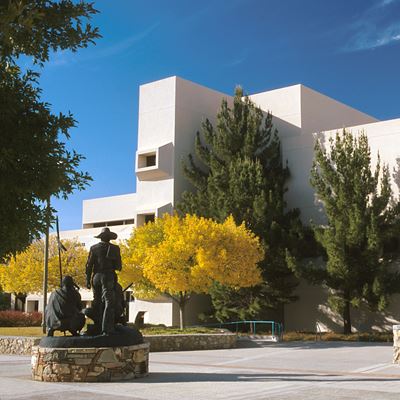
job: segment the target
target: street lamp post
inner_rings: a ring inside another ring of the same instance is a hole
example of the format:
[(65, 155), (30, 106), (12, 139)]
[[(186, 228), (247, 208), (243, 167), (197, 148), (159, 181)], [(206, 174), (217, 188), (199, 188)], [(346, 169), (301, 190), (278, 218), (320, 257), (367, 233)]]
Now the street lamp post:
[(44, 335), (46, 332), (46, 320), (45, 316), (47, 304), (48, 279), (48, 271), (49, 249), (49, 239), (50, 217), (50, 199), (47, 200), (46, 217), (46, 228), (45, 235), (44, 258), (43, 282), (43, 305), (42, 324), (42, 328)]

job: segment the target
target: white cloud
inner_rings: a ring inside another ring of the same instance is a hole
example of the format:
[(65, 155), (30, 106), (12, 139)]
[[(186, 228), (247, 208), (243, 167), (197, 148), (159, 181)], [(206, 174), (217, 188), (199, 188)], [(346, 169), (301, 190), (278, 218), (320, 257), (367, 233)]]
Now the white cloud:
[(355, 51), (374, 49), (394, 43), (400, 41), (400, 23), (395, 23), (382, 29), (372, 25), (366, 26), (358, 31), (356, 34), (354, 34), (343, 50), (348, 52)]
[(231, 61), (224, 65), (227, 67), (234, 67), (239, 65), (243, 63), (247, 58), (247, 54), (240, 56), (231, 60)]
[(85, 54), (84, 49), (82, 53), (75, 53), (68, 51), (61, 51), (51, 54), (48, 66), (55, 67), (69, 65), (77, 62), (78, 61), (87, 61), (105, 58), (117, 55), (127, 51), (135, 45), (143, 40), (147, 37), (159, 26), (159, 22), (156, 22), (146, 28), (140, 32), (135, 33), (135, 34), (110, 45), (104, 47), (92, 48), (90, 52)]
[(398, 0), (382, 0), (379, 4), (378, 2), (378, 7), (384, 7), (389, 5), (397, 1)]
[(351, 24), (345, 29), (347, 32), (347, 43), (340, 49), (345, 52), (350, 52), (374, 49), (395, 43), (400, 40), (400, 23), (398, 19), (390, 21), (391, 14), (393, 10), (393, 5), (400, 0), (381, 0), (358, 16), (356, 21)]
[(119, 54), (127, 50), (137, 43), (141, 41), (151, 34), (159, 25), (158, 22), (151, 25), (142, 31), (133, 35), (114, 44), (106, 47), (97, 51), (93, 53), (90, 59), (95, 59), (107, 57)]

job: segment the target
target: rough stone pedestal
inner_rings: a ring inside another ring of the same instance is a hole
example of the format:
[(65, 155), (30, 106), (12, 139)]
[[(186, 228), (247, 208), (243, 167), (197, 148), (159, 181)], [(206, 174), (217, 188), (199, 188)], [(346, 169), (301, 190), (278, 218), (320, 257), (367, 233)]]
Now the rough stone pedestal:
[(49, 348), (37, 346), (32, 348), (32, 379), (39, 381), (56, 382), (102, 382), (130, 380), (148, 375), (148, 366), (149, 346), (148, 342), (136, 345), (116, 347), (90, 348)]
[(398, 364), (400, 364), (400, 325), (393, 325), (393, 363)]

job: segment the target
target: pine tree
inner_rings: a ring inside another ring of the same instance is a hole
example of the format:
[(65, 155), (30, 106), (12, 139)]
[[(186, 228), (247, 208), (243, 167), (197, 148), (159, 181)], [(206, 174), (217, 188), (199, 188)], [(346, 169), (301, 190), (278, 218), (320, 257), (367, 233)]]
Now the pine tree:
[(394, 181), (397, 186), (400, 192), (400, 158), (397, 158), (396, 161), (397, 166), (394, 169), (392, 176)]
[(184, 173), (196, 190), (192, 192), (184, 192), (178, 210), (184, 214), (191, 213), (221, 221), (231, 215), (237, 223), (245, 222), (246, 226), (262, 239), (266, 256), (261, 265), (265, 283), (253, 289), (241, 289), (242, 292), (250, 290), (251, 294), (242, 293), (241, 297), (250, 299), (249, 305), (238, 299), (238, 293), (220, 286), (213, 292), (212, 297), (217, 316), (221, 319), (234, 317), (230, 310), (236, 310), (236, 315), (242, 315), (247, 308), (252, 309), (255, 317), (268, 307), (278, 307), (295, 299), (293, 292), (297, 284), (290, 267), (288, 260), (292, 261), (296, 246), (303, 233), (298, 210), (285, 211), (284, 195), (286, 191), (286, 183), (289, 177), (289, 168), (282, 163), (280, 142), (277, 131), (273, 126), (271, 113), (266, 115), (246, 96), (244, 98), (242, 88), (236, 88), (232, 109), (228, 104), (227, 100), (223, 99), (215, 127), (208, 119), (202, 125), (201, 132), (196, 133), (195, 150), (197, 162), (191, 154), (188, 161), (183, 163)]
[(337, 133), (335, 138), (330, 139), (328, 152), (318, 140), (315, 146), (315, 159), (311, 172), (311, 183), (315, 189), (318, 197), (324, 206), (327, 220), (327, 224), (313, 227), (317, 240), (325, 250), (327, 259), (326, 269), (316, 268), (310, 273), (316, 281), (324, 282), (330, 289), (329, 304), (343, 316), (344, 333), (351, 333), (351, 307), (358, 307), (364, 303), (372, 309), (385, 310), (391, 294), (400, 290), (400, 277), (398, 272), (391, 271), (390, 266), (393, 257), (398, 248), (398, 226), (400, 211), (398, 203), (394, 202), (390, 182), (389, 168), (385, 165), (381, 166), (379, 156), (374, 170), (371, 169), (371, 153), (365, 133), (355, 136), (344, 130), (342, 134)]

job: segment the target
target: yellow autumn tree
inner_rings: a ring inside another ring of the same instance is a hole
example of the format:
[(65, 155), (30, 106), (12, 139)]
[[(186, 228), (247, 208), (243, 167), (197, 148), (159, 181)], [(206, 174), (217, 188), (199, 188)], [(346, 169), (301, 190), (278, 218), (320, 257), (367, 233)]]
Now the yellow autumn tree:
[(253, 286), (261, 282), (261, 274), (257, 263), (262, 260), (264, 255), (258, 238), (243, 225), (237, 226), (231, 216), (222, 225), (210, 219), (189, 215), (181, 218), (176, 215), (166, 215), (135, 230), (122, 252), (124, 267), (121, 276), (123, 282), (135, 281), (135, 290), (140, 289), (145, 291), (152, 288), (171, 297), (179, 305), (180, 313), (180, 324), (182, 329), (184, 324), (183, 317), (184, 309), (192, 293), (207, 293), (215, 281), (227, 286), (236, 288)]
[[(41, 292), (43, 286), (44, 242), (41, 240), (33, 242), (24, 252), (19, 253), (6, 264), (0, 264), (0, 284), (4, 291), (18, 293)], [(61, 253), (63, 275), (71, 275), (76, 283), (81, 286), (84, 286), (86, 281), (85, 268), (88, 253), (82, 244), (74, 240), (63, 240), (62, 243), (67, 250)], [(59, 263), (57, 241), (55, 237), (51, 236), (49, 244), (49, 258), (48, 289), (52, 290), (60, 285)]]
[(155, 223), (148, 223), (134, 230), (131, 236), (127, 241), (119, 243), (123, 267), (121, 271), (117, 271), (119, 283), (124, 287), (133, 283), (135, 296), (149, 299), (158, 296), (160, 293), (150, 281), (146, 279), (143, 273), (143, 266), (147, 255), (151, 250), (152, 247), (160, 243), (163, 238), (163, 219), (156, 219)]

